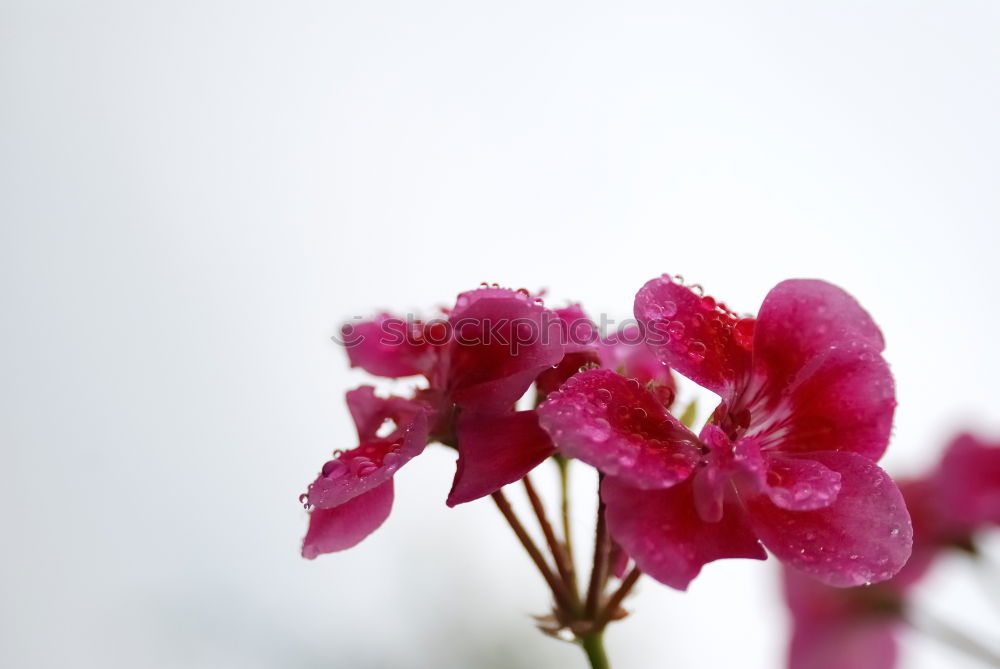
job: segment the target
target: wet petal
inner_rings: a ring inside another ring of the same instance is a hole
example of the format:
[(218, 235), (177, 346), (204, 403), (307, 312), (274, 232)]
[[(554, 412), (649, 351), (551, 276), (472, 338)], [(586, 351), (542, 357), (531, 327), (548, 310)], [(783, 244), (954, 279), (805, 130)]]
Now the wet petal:
[(686, 481), (671, 488), (652, 490), (640, 490), (617, 478), (605, 477), (600, 493), (605, 503), (608, 531), (641, 570), (662, 583), (683, 591), (706, 563), (722, 558), (742, 558), (765, 559), (766, 555), (747, 523), (743, 512), (737, 503), (728, 502), (721, 520), (715, 523), (704, 522), (695, 509), (691, 481)]
[(452, 341), (448, 348), (449, 363), (448, 386), (455, 402), (464, 408), (508, 411), (525, 392), (540, 372), (560, 362), (564, 356), (563, 324), (557, 315), (524, 293), (500, 288), (486, 288), (461, 294), (448, 320), (452, 330)]
[(699, 456), (697, 438), (669, 413), (658, 399), (634, 379), (629, 379), (609, 370), (589, 370), (575, 375), (538, 407), (540, 424), (552, 437), (554, 443), (565, 455), (582, 460), (609, 475), (621, 477), (633, 485), (643, 488), (667, 487), (685, 479), (691, 472)]
[[(787, 452), (803, 452), (825, 450), (852, 451), (876, 462), (885, 451), (889, 439), (896, 402), (893, 378), (884, 359), (865, 344), (848, 343), (841, 347), (830, 349), (816, 356), (802, 369), (784, 392), (784, 396), (764, 418), (772, 427), (751, 427), (751, 432), (766, 432), (781, 443), (774, 447)], [(754, 424), (762, 417), (754, 413)]]
[(366, 385), (346, 392), (346, 401), (361, 442), (377, 439), (381, 428), (385, 427), (390, 428), (385, 438), (392, 439), (398, 438), (406, 427), (411, 423), (418, 413), (427, 409), (420, 402), (400, 397), (392, 396), (385, 398), (376, 395), (374, 387)]
[(311, 512), (309, 526), (302, 548), (302, 556), (308, 559), (313, 559), (321, 554), (345, 550), (356, 545), (380, 526), (387, 518), (391, 510), (394, 494), (391, 479), (370, 490), (349, 500), (345, 503), (333, 508), (316, 508)]
[(834, 502), (840, 490), (840, 474), (828, 468), (818, 461), (805, 457), (786, 455), (779, 452), (760, 452), (758, 440), (752, 438), (745, 438), (737, 441), (734, 449), (736, 460), (745, 472), (750, 474), (757, 492), (763, 492), (776, 505), (784, 509), (802, 511), (826, 507)]
[(628, 326), (609, 336), (602, 342), (599, 348), (601, 366), (611, 370), (619, 371), (627, 377), (636, 379), (643, 385), (652, 384), (651, 390), (657, 395), (665, 406), (670, 407), (676, 395), (676, 384), (670, 369), (653, 351), (646, 343), (642, 331), (637, 325)]
[(749, 370), (752, 320), (742, 322), (737, 316), (720, 305), (711, 297), (700, 295), (693, 290), (664, 276), (647, 282), (636, 295), (634, 309), (635, 316), (643, 328), (647, 343), (659, 358), (671, 368), (702, 386), (726, 398)]
[(824, 508), (807, 511), (794, 511), (780, 508), (766, 495), (760, 494), (745, 501), (752, 526), (764, 545), (782, 561), (830, 585), (846, 587), (878, 582), (891, 578), (901, 569), (911, 554), (912, 530), (909, 516), (899, 489), (887, 474), (865, 457), (850, 453), (831, 451), (814, 453), (807, 456), (841, 475), (841, 488), (834, 503)]
[(833, 347), (865, 348), (878, 355), (884, 348), (882, 334), (869, 315), (850, 295), (838, 287), (820, 280), (795, 279), (781, 282), (770, 291), (761, 305), (754, 333), (754, 368), (765, 375), (778, 387), (786, 385), (795, 378), (809, 360)]
[(397, 439), (380, 439), (366, 442), (325, 463), (319, 476), (309, 487), (307, 494), (309, 503), (319, 509), (336, 507), (379, 486), (390, 479), (403, 465), (422, 452), (427, 442), (428, 422), (426, 413), (419, 413)]
[(381, 314), (371, 321), (343, 325), (341, 336), (352, 367), (359, 367), (376, 376), (396, 378), (430, 373), (436, 363), (438, 347), (433, 346), (419, 336), (419, 330), (415, 330), (413, 324), (388, 314)]
[(458, 446), (459, 456), (456, 475), (447, 502), (449, 506), (472, 501), (493, 493), (505, 485), (518, 480), (556, 451), (546, 432), (540, 428), (535, 410), (501, 414), (487, 414), (467, 412), (460, 415), (458, 423)]

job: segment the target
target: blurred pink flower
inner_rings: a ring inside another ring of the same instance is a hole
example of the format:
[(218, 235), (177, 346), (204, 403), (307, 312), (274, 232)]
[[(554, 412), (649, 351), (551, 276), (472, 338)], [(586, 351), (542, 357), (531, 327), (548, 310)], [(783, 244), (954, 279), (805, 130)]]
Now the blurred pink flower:
[(899, 486), (911, 514), (913, 526), (913, 555), (901, 571), (893, 578), (870, 588), (848, 590), (828, 587), (791, 570), (785, 570), (785, 600), (792, 617), (792, 633), (789, 650), (789, 669), (892, 669), (896, 662), (896, 633), (906, 610), (908, 594), (928, 571), (934, 560), (947, 548), (975, 552), (972, 536), (982, 527), (1000, 524), (997, 502), (1000, 497), (1000, 444), (990, 444), (964, 432), (950, 443), (937, 466), (921, 478), (901, 482)]

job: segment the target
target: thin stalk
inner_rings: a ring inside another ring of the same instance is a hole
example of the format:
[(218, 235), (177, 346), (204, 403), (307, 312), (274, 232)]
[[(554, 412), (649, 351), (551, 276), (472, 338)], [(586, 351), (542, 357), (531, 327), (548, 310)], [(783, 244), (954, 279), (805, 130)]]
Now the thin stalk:
[(586, 613), (589, 618), (593, 619), (597, 611), (599, 600), (607, 580), (610, 548), (610, 539), (607, 532), (605, 516), (605, 506), (603, 501), (599, 501), (595, 533), (595, 540), (593, 564), (586, 602)]
[(534, 487), (529, 475), (524, 475), (523, 482), (528, 498), (542, 531), (551, 552), (560, 577), (573, 605), (573, 610), (578, 612), (580, 604), (575, 578), (570, 568), (565, 550), (556, 537), (555, 532), (547, 517), (543, 502)]
[(558, 607), (569, 610), (570, 600), (563, 584), (555, 575), (540, 551), (517, 517), (502, 491), (497, 491), (491, 495), (498, 508), (509, 524), (550, 588)]
[(573, 558), (572, 539), (569, 506), (569, 481), (568, 472), (570, 464), (570, 460), (563, 456), (557, 454), (555, 458), (559, 471), (560, 480), (562, 531), (567, 554), (572, 566)]
[(619, 587), (611, 596), (601, 612), (597, 617), (595, 621), (595, 629), (602, 630), (610, 622), (626, 597), (635, 585), (642, 573), (637, 567), (633, 567), (622, 581)]
[(580, 643), (586, 654), (592, 669), (610, 669), (610, 664), (603, 643), (603, 632), (598, 631), (580, 638)]

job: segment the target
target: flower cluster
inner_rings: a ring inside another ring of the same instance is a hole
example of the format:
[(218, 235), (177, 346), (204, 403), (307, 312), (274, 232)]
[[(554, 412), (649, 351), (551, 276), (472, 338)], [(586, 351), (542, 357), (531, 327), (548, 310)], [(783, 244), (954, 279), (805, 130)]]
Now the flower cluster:
[[(741, 317), (696, 287), (665, 275), (642, 286), (634, 300), (635, 324), (602, 338), (579, 305), (552, 310), (527, 291), (488, 286), (460, 294), (454, 306), (432, 320), (412, 322), (384, 314), (344, 330), (350, 364), (379, 377), (423, 377), (421, 388), (408, 397), (380, 397), (370, 385), (348, 392), (347, 403), (357, 429), (359, 444), (326, 462), (302, 499), (312, 511), (302, 551), (307, 558), (352, 547), (381, 525), (391, 511), (394, 475), (432, 441), (457, 449), (457, 470), (446, 503), (452, 506), (495, 494), (553, 456), (581, 461), (599, 470), (602, 519), (615, 555), (668, 586), (684, 590), (706, 562), (724, 558), (766, 558), (765, 548), (787, 565), (826, 584), (844, 587), (884, 581), (897, 573), (910, 557), (913, 528), (899, 488), (876, 464), (887, 446), (895, 404), (893, 379), (882, 355), (884, 344), (879, 328), (851, 296), (831, 284), (814, 280), (786, 280), (770, 291), (755, 317)], [(676, 394), (672, 371), (719, 395), (720, 401), (707, 423), (696, 433), (670, 412)], [(979, 500), (968, 502), (969, 512), (986, 513)]]
[(1000, 526), (1000, 443), (988, 443), (970, 434), (961, 434), (951, 442), (937, 466), (920, 478), (903, 481), (900, 486), (913, 518), (914, 534), (913, 556), (894, 578), (871, 588), (844, 590), (827, 587), (792, 570), (785, 570), (785, 599), (792, 616), (793, 628), (789, 652), (789, 669), (839, 669), (846, 666), (864, 669), (891, 669), (896, 664), (898, 631), (903, 623), (923, 625), (918, 612), (911, 610), (911, 595), (940, 555), (957, 551), (974, 557), (979, 554), (975, 541), (977, 534), (986, 528)]

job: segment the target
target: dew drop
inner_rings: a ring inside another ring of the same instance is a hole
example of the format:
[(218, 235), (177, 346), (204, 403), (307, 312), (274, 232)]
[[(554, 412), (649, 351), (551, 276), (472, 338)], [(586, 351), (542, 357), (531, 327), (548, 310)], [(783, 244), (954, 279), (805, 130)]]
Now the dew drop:
[(706, 348), (705, 344), (699, 341), (695, 341), (690, 344), (687, 353), (690, 359), (696, 362), (700, 362), (705, 358)]
[(683, 323), (679, 321), (673, 321), (668, 325), (667, 330), (668, 334), (673, 337), (678, 337), (678, 338), (682, 336), (685, 328)]
[(702, 308), (706, 310), (714, 310), (716, 306), (716, 302), (714, 298), (710, 296), (704, 296), (701, 301)]
[(351, 471), (358, 477), (364, 477), (369, 475), (379, 468), (369, 458), (360, 456), (353, 459), (350, 464)]
[(348, 472), (348, 468), (343, 461), (336, 459), (327, 462), (323, 465), (322, 474), (326, 479), (331, 480), (339, 479)]
[(751, 350), (752, 346), (754, 323), (754, 319), (744, 318), (737, 322), (733, 330), (733, 335), (736, 342), (739, 346), (747, 350)]
[(659, 307), (658, 316), (662, 318), (670, 318), (676, 315), (677, 311), (677, 306), (675, 302), (671, 301), (664, 301)]
[(384, 467), (391, 467), (398, 466), (401, 457), (398, 453), (394, 452), (388, 452), (383, 458), (382, 463)]
[(597, 390), (597, 396), (598, 404), (603, 408), (608, 406), (613, 397), (612, 392), (605, 388), (601, 388)]

